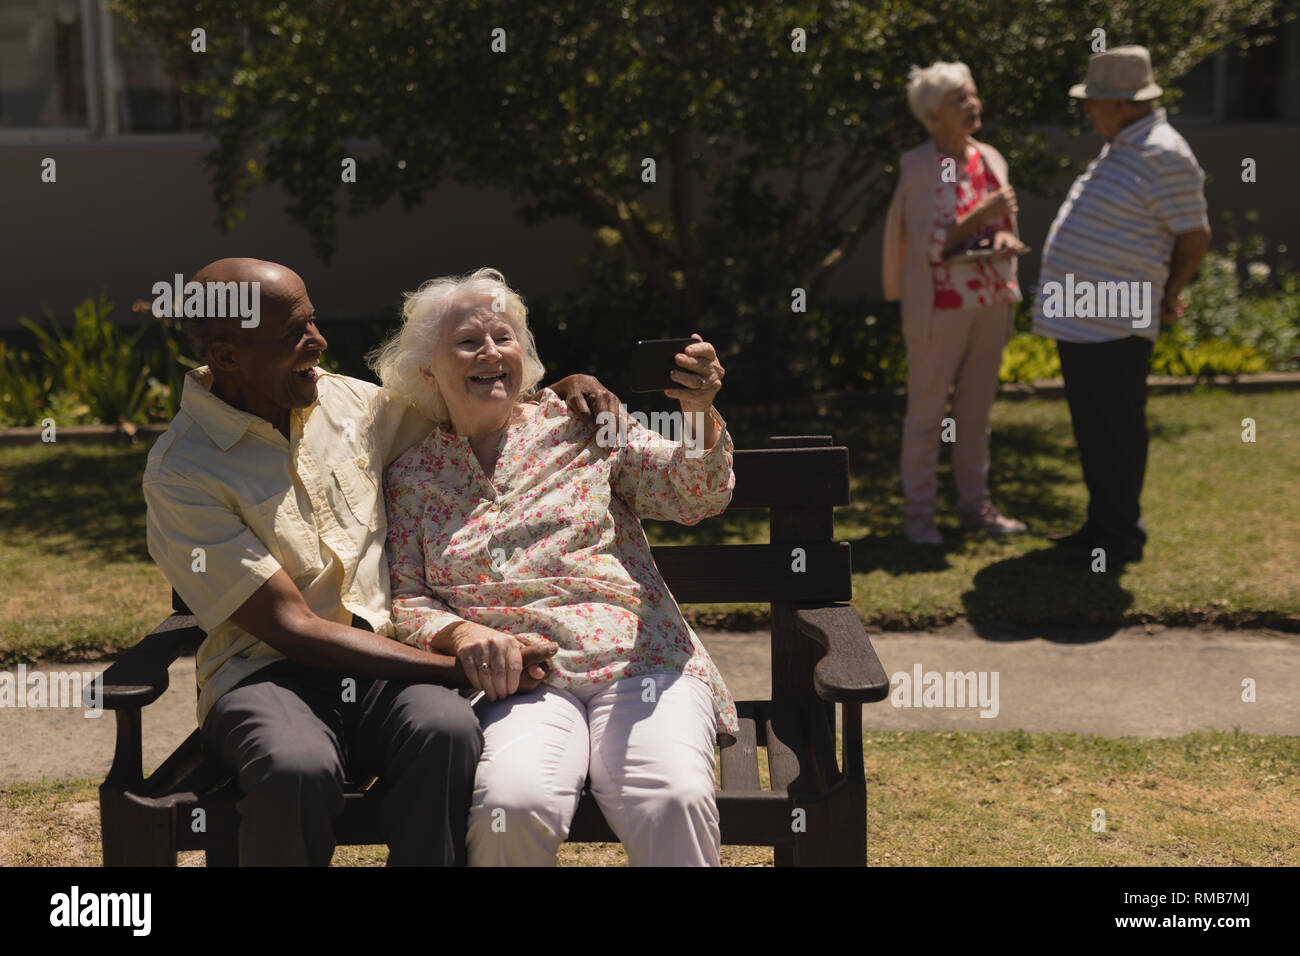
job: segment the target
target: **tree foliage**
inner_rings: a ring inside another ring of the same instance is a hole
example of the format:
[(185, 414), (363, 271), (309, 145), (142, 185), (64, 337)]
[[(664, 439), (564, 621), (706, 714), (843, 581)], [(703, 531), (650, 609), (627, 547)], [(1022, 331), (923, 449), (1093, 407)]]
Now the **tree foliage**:
[[(278, 182), (293, 200), (288, 212), (310, 232), (318, 255), (329, 258), (341, 207), (363, 212), (396, 197), (410, 209), (446, 180), (511, 191), (529, 223), (570, 216), (593, 228), (598, 252), (589, 263), (591, 285), (642, 315), (667, 316), (673, 328), (725, 333), (733, 356), (752, 348), (772, 366), (800, 334), (791, 321), (791, 289), (803, 288), (816, 306), (832, 274), (850, 258), (889, 202), (899, 154), (925, 138), (905, 103), (908, 68), (938, 59), (961, 59), (970, 65), (985, 105), (985, 137), (1006, 154), (1018, 186), (1040, 188), (1065, 162), (1048, 151), (1040, 125), (1080, 123), (1065, 91), (1085, 73), (1095, 28), (1105, 29), (1108, 46), (1139, 42), (1150, 47), (1158, 78), (1165, 86), (1216, 50), (1276, 16), (1273, 0), (986, 0), (960, 3), (726, 0), (707, 5), (636, 0), (318, 0), (311, 2), (268, 0), (118, 0), (118, 8), (164, 48), (189, 47), (192, 28), (206, 29), (207, 48), (195, 90), (207, 103), (216, 144), (208, 161), (218, 212), (226, 226), (236, 221), (252, 184)], [(356, 183), (341, 183), (341, 161), (357, 159)], [(655, 160), (656, 182), (643, 182), (643, 160)], [(493, 52), (493, 30), (504, 30), (505, 52)], [(796, 29), (806, 34), (806, 51), (794, 52)]]

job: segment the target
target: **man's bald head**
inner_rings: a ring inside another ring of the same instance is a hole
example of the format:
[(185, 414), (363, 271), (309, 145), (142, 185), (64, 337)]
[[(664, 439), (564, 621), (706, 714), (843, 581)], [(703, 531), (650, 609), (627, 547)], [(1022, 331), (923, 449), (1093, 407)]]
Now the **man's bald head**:
[[(201, 283), (259, 283), (259, 299), (261, 312), (277, 324), (287, 318), (299, 302), (306, 299), (306, 286), (296, 272), (281, 264), (252, 258), (225, 258), (209, 263), (193, 276), (191, 281)], [(232, 341), (246, 331), (238, 321), (206, 317), (181, 317), (181, 325), (198, 359), (205, 363), (210, 361), (210, 349), (213, 342), (220, 340)]]
[[(219, 259), (200, 270), (185, 286), (205, 291), (205, 317), (182, 317), (181, 322), (198, 356), (211, 370), (211, 393), (233, 407), (265, 419), (287, 437), (291, 410), (310, 407), (316, 400), (320, 355), (329, 345), (315, 324), (315, 312), (302, 279), (292, 270), (280, 264), (254, 259)], [(225, 295), (238, 292), (238, 310), (213, 307)], [(247, 325), (241, 320), (246, 314), (255, 321)]]

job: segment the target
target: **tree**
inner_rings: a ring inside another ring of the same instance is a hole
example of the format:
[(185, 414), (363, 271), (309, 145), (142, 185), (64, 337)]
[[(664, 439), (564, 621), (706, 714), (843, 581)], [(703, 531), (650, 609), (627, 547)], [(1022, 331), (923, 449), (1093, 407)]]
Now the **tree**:
[[(188, 44), (196, 25), (207, 30), (207, 50), (196, 90), (209, 104), (216, 145), (208, 159), (219, 217), (229, 227), (254, 182), (278, 182), (293, 199), (289, 213), (307, 228), (321, 257), (331, 254), (342, 190), (355, 213), (397, 197), (410, 209), (444, 179), (513, 191), (529, 223), (568, 215), (593, 228), (605, 253), (592, 261), (593, 277), (632, 314), (677, 317), (671, 327), (723, 333), (731, 355), (764, 356), (767, 375), (796, 373), (781, 358), (797, 352), (801, 331), (791, 319), (791, 289), (804, 288), (811, 307), (889, 203), (899, 154), (925, 138), (905, 103), (908, 67), (941, 59), (962, 59), (970, 65), (986, 107), (985, 137), (1006, 154), (1019, 186), (1039, 189), (1065, 161), (1049, 153), (1037, 124), (1079, 122), (1065, 91), (1082, 77), (1099, 27), (1110, 45), (1144, 43), (1165, 86), (1247, 28), (1275, 17), (1273, 0), (992, 0), (966, 3), (722, 0), (711, 5), (633, 0), (435, 0), (395, 3), (390, 0), (194, 0), (159, 6), (150, 0), (119, 0), (119, 9), (165, 48)], [(349, 155), (357, 161), (356, 183), (342, 184), (340, 166)], [(655, 182), (642, 177), (648, 160), (655, 162)]]

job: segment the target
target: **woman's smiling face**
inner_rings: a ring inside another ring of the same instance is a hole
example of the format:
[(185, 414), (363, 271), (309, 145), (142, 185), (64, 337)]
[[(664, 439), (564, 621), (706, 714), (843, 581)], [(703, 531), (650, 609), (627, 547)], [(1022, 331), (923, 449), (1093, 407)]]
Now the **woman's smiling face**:
[(522, 390), (523, 372), (523, 350), (513, 326), (504, 313), (492, 311), (490, 298), (478, 298), (461, 305), (445, 323), (431, 365), (425, 369), (425, 377), (446, 403), (454, 426), (458, 432), (506, 424)]

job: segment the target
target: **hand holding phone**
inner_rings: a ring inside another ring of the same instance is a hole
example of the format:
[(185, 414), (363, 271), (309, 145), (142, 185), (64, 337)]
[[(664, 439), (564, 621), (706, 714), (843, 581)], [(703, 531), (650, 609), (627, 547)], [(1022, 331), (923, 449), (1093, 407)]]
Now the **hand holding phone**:
[(679, 384), (671, 375), (678, 367), (675, 356), (697, 341), (693, 338), (669, 338), (671, 339), (640, 340), (635, 344), (629, 372), (629, 390), (634, 393), (658, 392), (678, 388)]

